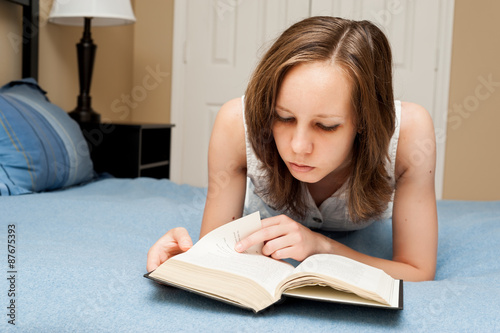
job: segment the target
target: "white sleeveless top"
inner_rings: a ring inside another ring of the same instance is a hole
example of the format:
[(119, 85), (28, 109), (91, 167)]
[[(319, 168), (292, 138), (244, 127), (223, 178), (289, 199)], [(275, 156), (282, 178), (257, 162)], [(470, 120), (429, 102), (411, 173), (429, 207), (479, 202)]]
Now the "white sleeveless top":
[[(374, 220), (358, 223), (353, 223), (349, 217), (347, 205), (347, 181), (331, 196), (324, 201), (319, 207), (315, 203), (306, 186), (304, 192), (307, 209), (305, 218), (301, 221), (297, 221), (310, 228), (320, 229), (330, 231), (345, 231), (356, 230), (364, 228), (371, 224)], [(247, 185), (244, 208), (244, 216), (256, 211), (260, 212), (261, 218), (265, 218), (282, 214), (289, 215), (286, 211), (282, 212), (277, 211), (270, 207), (268, 203), (256, 193), (261, 193), (257, 190), (267, 187), (267, 183), (264, 172), (261, 167), (262, 163), (258, 160), (252, 147), (248, 139), (247, 127), (245, 119), (244, 96), (242, 97), (243, 113), (243, 119), (245, 130), (247, 169)], [(395, 131), (390, 141), (388, 150), (389, 160), (386, 166), (387, 171), (390, 177), (391, 186), (395, 189), (395, 167), (396, 155), (400, 129), (401, 109), (401, 101), (395, 101)], [(392, 215), (392, 199), (381, 219), (390, 218)]]

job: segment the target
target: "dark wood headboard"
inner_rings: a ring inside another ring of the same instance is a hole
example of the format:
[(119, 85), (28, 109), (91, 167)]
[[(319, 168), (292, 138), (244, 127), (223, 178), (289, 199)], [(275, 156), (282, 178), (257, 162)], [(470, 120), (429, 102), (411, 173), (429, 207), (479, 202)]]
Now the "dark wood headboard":
[(39, 0), (6, 0), (8, 1), (23, 6), (23, 11), (22, 34), (23, 38), (22, 57), (22, 78), (31, 77), (38, 79), (39, 29)]

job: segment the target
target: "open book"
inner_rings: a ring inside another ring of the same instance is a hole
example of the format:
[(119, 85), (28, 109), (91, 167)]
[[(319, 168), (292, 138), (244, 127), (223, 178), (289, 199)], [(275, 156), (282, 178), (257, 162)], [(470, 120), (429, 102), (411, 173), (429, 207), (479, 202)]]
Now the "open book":
[(258, 312), (279, 301), (283, 295), (311, 299), (395, 309), (402, 309), (403, 284), (401, 280), (394, 279), (381, 270), (339, 255), (321, 254), (310, 256), (296, 267), (287, 262), (273, 259), (261, 254), (262, 244), (255, 245), (244, 253), (239, 253), (234, 250), (235, 244), (240, 240), (261, 228), (260, 216), (257, 212), (222, 226), (208, 233), (189, 250), (166, 261), (155, 270), (145, 275), (152, 280), (184, 289)]

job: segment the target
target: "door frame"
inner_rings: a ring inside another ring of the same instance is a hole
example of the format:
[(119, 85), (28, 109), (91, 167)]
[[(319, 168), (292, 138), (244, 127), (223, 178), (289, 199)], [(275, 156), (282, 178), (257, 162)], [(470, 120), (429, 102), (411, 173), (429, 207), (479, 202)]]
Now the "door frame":
[(183, 141), (183, 132), (184, 124), (183, 114), (185, 97), (185, 81), (187, 54), (186, 46), (187, 22), (187, 0), (174, 0), (174, 15), (172, 51), (171, 102), (171, 106), (170, 113), (171, 117), (170, 122), (175, 124), (175, 130), (172, 131), (172, 136), (170, 174), (170, 179), (176, 183), (180, 183), (182, 179)]
[[(436, 54), (438, 66), (436, 77), (436, 92), (434, 98), (434, 110), (441, 110), (433, 120), (436, 131), (436, 198), (441, 200), (443, 191), (446, 142), (447, 118), (449, 99), (450, 73), (452, 49), (454, 10), (455, 0), (440, 0), (440, 25), (438, 41), (439, 48)], [(174, 0), (174, 29), (172, 55), (172, 77), (171, 100), (171, 123), (176, 125), (172, 133), (171, 163), (170, 176), (171, 180), (178, 183), (182, 182), (183, 132), (184, 123), (183, 114), (184, 104), (186, 64), (189, 56), (188, 47), (186, 42), (187, 26), (188, 0)]]

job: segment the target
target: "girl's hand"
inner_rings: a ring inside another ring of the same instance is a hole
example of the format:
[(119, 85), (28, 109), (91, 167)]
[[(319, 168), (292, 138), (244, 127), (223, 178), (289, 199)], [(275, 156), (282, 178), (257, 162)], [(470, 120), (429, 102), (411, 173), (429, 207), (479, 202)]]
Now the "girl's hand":
[(265, 244), (262, 249), (262, 253), (275, 259), (281, 259), (290, 258), (295, 260), (302, 261), (309, 256), (319, 252), (321, 240), (321, 235), (312, 231), (308, 228), (296, 222), (290, 218), (284, 215), (280, 215), (262, 220), (262, 228), (254, 233), (243, 239), (235, 245), (236, 252), (242, 252), (254, 245), (263, 242)]
[(168, 259), (191, 248), (193, 244), (191, 239), (186, 229), (182, 227), (178, 227), (170, 230), (157, 241), (150, 249), (147, 256), (147, 271), (151, 272)]

